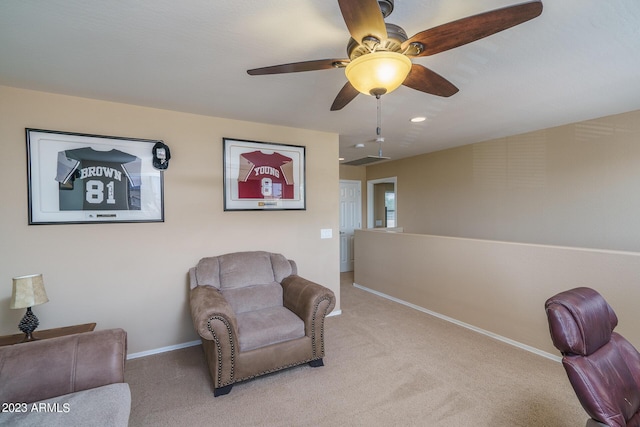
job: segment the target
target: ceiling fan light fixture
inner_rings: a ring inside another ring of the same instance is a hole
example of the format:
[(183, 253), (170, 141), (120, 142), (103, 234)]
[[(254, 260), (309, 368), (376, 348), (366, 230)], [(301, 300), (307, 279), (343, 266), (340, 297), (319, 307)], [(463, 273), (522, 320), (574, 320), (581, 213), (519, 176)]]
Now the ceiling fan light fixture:
[(400, 53), (388, 51), (378, 51), (357, 57), (350, 62), (345, 69), (345, 75), (353, 87), (361, 93), (368, 95), (380, 95), (389, 93), (398, 88), (404, 81), (411, 70), (412, 64), (410, 59), (406, 56)]

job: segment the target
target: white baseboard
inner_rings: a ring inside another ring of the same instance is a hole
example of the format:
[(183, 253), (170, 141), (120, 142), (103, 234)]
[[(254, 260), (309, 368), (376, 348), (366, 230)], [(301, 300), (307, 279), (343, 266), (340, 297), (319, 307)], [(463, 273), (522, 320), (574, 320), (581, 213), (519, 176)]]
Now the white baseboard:
[(490, 337), (500, 341), (522, 349), (546, 358), (559, 362), (561, 362), (561, 357), (549, 353), (536, 348), (496, 334), (463, 322), (405, 301), (366, 287), (353, 283), (353, 286), (376, 295), (395, 302), (436, 317), (449, 322), (455, 324)]
[(159, 348), (131, 354), (127, 355), (127, 360), (134, 359), (151, 355), (158, 354), (166, 352), (180, 349), (194, 346), (202, 344), (200, 340), (196, 340), (198, 341), (193, 341)]
[[(561, 357), (551, 354), (527, 345), (496, 334), (427, 309), (360, 285), (353, 283), (353, 286), (376, 295), (414, 309), (436, 317), (474, 331), (511, 345), (552, 360), (559, 362), (561, 361)], [(159, 348), (131, 354), (127, 355), (127, 360), (153, 355), (175, 350), (196, 346), (201, 344), (200, 340), (188, 342)], [(342, 310), (334, 310), (327, 317), (337, 316), (342, 314)]]
[[(153, 355), (189, 347), (196, 346), (201, 344), (200, 340), (193, 341), (159, 348), (131, 354), (127, 355), (127, 360), (132, 359)], [(326, 316), (328, 317), (340, 315), (342, 314), (342, 310), (335, 310)]]

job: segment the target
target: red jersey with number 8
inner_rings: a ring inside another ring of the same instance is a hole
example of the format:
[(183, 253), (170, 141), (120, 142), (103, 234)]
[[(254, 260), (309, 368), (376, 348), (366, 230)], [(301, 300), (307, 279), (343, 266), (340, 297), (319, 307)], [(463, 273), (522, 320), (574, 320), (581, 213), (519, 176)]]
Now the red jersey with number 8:
[(247, 152), (240, 155), (240, 167), (238, 181), (238, 191), (240, 199), (294, 199), (293, 164), (293, 160), (279, 153), (275, 152), (271, 154), (267, 154), (260, 151)]

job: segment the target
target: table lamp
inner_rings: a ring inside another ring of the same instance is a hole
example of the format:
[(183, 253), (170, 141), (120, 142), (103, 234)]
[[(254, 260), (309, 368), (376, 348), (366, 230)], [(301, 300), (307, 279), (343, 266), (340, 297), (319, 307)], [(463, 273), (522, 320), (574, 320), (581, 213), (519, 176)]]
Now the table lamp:
[(42, 273), (13, 278), (13, 288), (10, 308), (13, 309), (27, 308), (26, 313), (18, 325), (20, 330), (25, 333), (25, 337), (22, 342), (37, 340), (32, 334), (39, 324), (39, 320), (32, 311), (31, 307), (45, 303), (49, 301), (45, 291)]

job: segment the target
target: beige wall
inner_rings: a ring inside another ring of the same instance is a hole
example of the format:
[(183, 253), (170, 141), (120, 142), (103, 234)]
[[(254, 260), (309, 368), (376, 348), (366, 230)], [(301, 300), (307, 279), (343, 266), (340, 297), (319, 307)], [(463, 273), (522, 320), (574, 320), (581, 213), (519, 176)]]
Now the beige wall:
[(339, 175), (340, 179), (347, 180), (358, 180), (364, 183), (366, 182), (366, 166), (353, 166), (340, 164), (339, 167)]
[(556, 293), (579, 286), (587, 286), (598, 290), (615, 310), (619, 319), (619, 326), (615, 329), (640, 349), (640, 314), (636, 306), (640, 298), (640, 253), (609, 251), (514, 243), (366, 230), (358, 230), (355, 239), (355, 283), (485, 331), (556, 356), (560, 355), (551, 342), (544, 306), (545, 301)]
[[(136, 353), (196, 340), (188, 309), (187, 272), (201, 257), (242, 250), (265, 250), (279, 252), (297, 261), (300, 274), (329, 287), (339, 296), (338, 192), (338, 135), (334, 134), (217, 118), (10, 88), (0, 86), (0, 180), (1, 184), (0, 225), (0, 282), (0, 334), (16, 333), (23, 310), (10, 310), (11, 277), (43, 272), (50, 302), (34, 309), (40, 320), (41, 329), (96, 321), (99, 329), (122, 327), (129, 332), (129, 353)], [(28, 225), (25, 127), (75, 132), (163, 140), (170, 146), (173, 158), (165, 175), (165, 223), (107, 224)], [(222, 137), (306, 145), (306, 187), (307, 209), (303, 211), (246, 212), (223, 212)], [(320, 231), (323, 227), (333, 229), (334, 239), (320, 240)]]
[(367, 167), (367, 180), (398, 176), (398, 223), (406, 232), (520, 242), (630, 251), (640, 251), (640, 166), (640, 111), (627, 113), (470, 145)]

